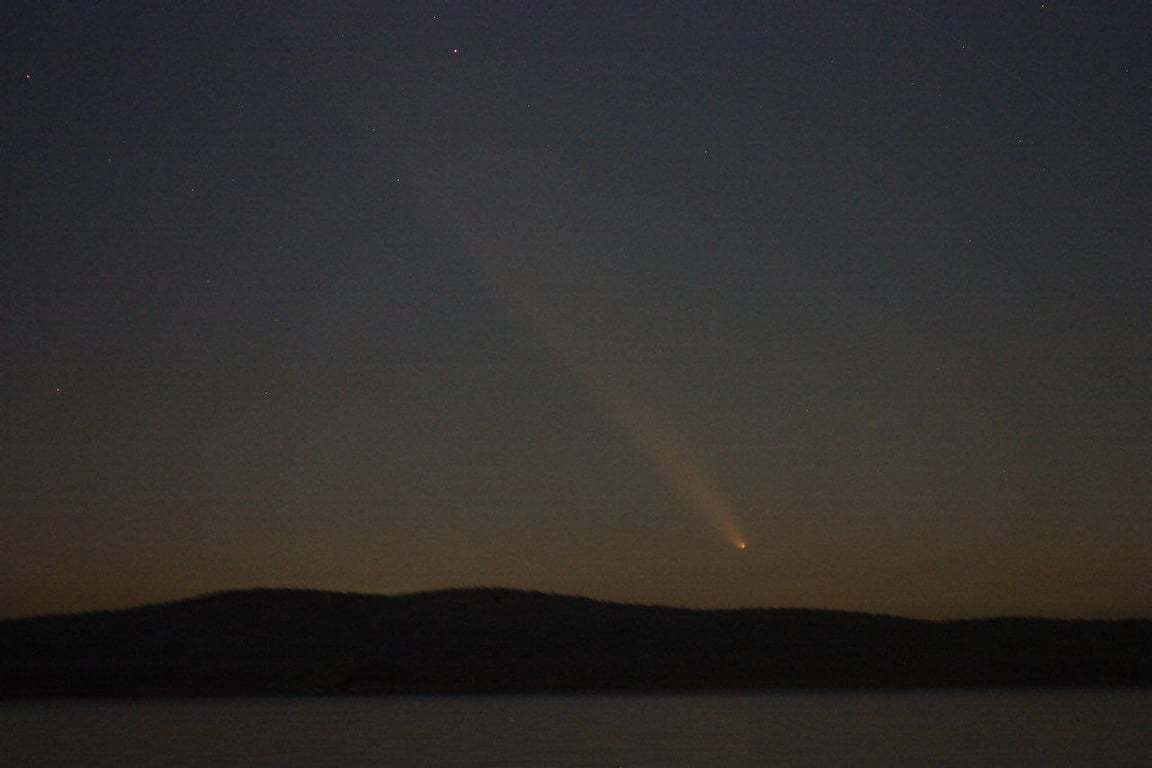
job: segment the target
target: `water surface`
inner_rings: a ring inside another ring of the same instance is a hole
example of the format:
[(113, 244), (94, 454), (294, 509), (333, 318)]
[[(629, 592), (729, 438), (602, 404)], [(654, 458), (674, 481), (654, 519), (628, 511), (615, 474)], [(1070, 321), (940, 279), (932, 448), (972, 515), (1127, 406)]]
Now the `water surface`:
[(533, 768), (558, 767), (697, 768), (752, 766), (1104, 766), (1152, 766), (1152, 691), (1014, 691), (1010, 692), (820, 693), (771, 693), (740, 695), (398, 698), (389, 697), (85, 702), (15, 702), (0, 704), (0, 752), (12, 766), (412, 766), (416, 768)]

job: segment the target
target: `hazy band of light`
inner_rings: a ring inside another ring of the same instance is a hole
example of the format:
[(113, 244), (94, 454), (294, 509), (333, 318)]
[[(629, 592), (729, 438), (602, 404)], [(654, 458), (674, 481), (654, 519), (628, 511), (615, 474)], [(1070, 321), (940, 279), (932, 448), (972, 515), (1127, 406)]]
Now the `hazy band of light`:
[[(563, 244), (536, 242), (523, 236), (524, 231), (548, 231), (548, 227), (532, 227), (531, 220), (541, 201), (528, 197), (524, 191), (512, 194), (500, 206), (508, 211), (481, 213), (439, 180), (452, 176), (399, 147), (414, 148), (420, 143), (400, 130), (394, 134), (393, 145), (398, 148), (396, 161), (407, 168), (423, 207), (447, 232), (455, 232), (458, 244), (473, 259), (500, 298), (513, 307), (539, 341), (578, 382), (609, 419), (623, 431), (634, 449), (687, 505), (691, 511), (737, 549), (748, 547), (729, 505), (704, 470), (690, 457), (684, 441), (671, 426), (672, 415), (657, 411), (650, 403), (619, 383), (622, 379), (594, 340), (578, 335), (579, 324), (565, 316), (562, 297), (527, 266), (517, 267), (523, 255), (553, 252)], [(493, 224), (505, 223), (511, 218), (520, 237), (508, 238), (519, 244), (511, 247), (481, 233), (493, 231)], [(491, 130), (514, 134), (515, 119), (506, 119)]]
[(742, 549), (747, 546), (729, 506), (708, 476), (688, 454), (684, 444), (671, 429), (669, 416), (656, 413), (650, 405), (615, 382), (620, 380), (592, 344), (580, 338), (574, 330), (576, 324), (565, 319), (559, 302), (542, 288), (532, 286), (508, 272), (496, 259), (486, 258), (484, 266), (501, 295), (519, 310), (536, 335), (568, 371), (572, 373), (609, 418), (622, 429), (638, 452), (664, 480), (682, 497), (697, 516), (716, 530), (734, 546)]

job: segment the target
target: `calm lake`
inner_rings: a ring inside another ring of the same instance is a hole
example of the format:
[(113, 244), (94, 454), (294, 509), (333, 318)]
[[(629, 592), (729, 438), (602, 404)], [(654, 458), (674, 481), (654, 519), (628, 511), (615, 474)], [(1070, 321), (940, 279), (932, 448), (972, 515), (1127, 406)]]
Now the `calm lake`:
[(1152, 766), (1152, 691), (998, 691), (994, 692), (836, 693), (772, 693), (741, 695), (400, 698), (335, 698), (82, 702), (13, 702), (0, 704), (0, 752), (5, 766), (373, 766), (533, 768), (556, 767), (694, 768), (750, 766), (1013, 766)]

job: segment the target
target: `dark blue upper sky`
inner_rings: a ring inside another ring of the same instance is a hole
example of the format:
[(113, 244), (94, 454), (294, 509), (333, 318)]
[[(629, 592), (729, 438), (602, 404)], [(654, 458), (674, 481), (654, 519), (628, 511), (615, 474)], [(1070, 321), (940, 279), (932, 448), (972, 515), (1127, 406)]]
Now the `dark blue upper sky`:
[(1018, 613), (1082, 616), (1150, 615), (1152, 545), (1152, 14), (1145, 3), (230, 3), (217, 5), (13, 1), (0, 12), (0, 616), (116, 606), (231, 587), (290, 585), (381, 592), (473, 585), (514, 586), (624, 600), (709, 606), (802, 605), (936, 616)]

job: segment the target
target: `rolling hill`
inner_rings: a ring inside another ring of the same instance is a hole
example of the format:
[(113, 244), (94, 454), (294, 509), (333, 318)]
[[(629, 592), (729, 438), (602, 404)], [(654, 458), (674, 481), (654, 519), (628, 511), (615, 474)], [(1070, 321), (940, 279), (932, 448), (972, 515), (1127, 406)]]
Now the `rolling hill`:
[(127, 610), (0, 621), (0, 697), (406, 694), (809, 688), (1152, 686), (1152, 621), (1074, 621), (1014, 618), (937, 622), (833, 611), (774, 609), (709, 611), (609, 603), (589, 599), (501, 589), (471, 589), (388, 596), (297, 590), (267, 589), (221, 593)]

